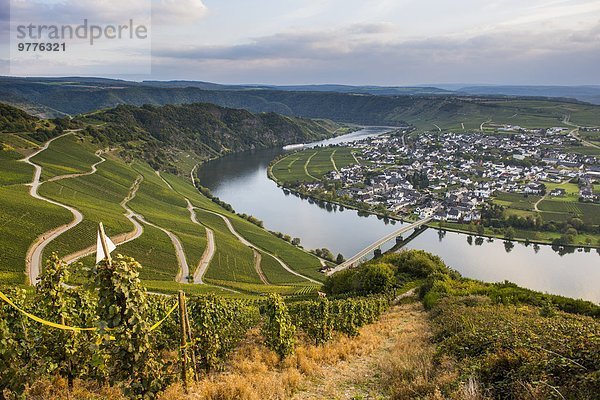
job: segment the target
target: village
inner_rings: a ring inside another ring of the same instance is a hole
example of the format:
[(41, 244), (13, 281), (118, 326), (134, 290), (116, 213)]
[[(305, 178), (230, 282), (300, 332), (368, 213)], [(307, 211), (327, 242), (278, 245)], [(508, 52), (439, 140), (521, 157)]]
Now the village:
[(353, 144), (353, 151), (358, 163), (330, 172), (322, 181), (304, 184), (308, 192), (324, 191), (335, 187), (335, 197), (354, 203), (361, 203), (400, 216), (414, 215), (423, 218), (431, 216), (437, 221), (456, 221), (465, 222), (476, 221), (481, 218), (481, 205), (499, 193), (521, 193), (525, 195), (559, 197), (566, 195), (564, 189), (556, 188), (547, 192), (546, 184), (576, 181), (579, 186), (579, 201), (598, 202), (599, 196), (593, 189), (593, 182), (600, 179), (600, 160), (593, 156), (588, 156), (567, 150), (579, 145), (577, 139), (570, 136), (565, 128), (556, 128), (524, 131), (518, 127), (517, 133), (482, 134), (478, 132), (466, 133), (433, 133), (423, 134), (410, 141), (406, 140), (406, 130), (362, 140)]

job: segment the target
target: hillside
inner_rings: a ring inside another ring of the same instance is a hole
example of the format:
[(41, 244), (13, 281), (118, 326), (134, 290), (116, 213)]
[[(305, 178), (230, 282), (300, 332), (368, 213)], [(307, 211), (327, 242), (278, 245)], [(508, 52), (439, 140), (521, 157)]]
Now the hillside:
[[(310, 140), (331, 135), (326, 128), (336, 126), (325, 121), (316, 122), (265, 114), (256, 116), (246, 111), (225, 109), (211, 105), (195, 104), (160, 108), (124, 106), (94, 115), (96, 123), (105, 118), (97, 128), (59, 129), (14, 133), (0, 132), (0, 210), (0, 240), (3, 251), (0, 257), (0, 283), (18, 285), (35, 282), (44, 269), (45, 260), (55, 252), (69, 263), (80, 261), (87, 267), (93, 267), (97, 225), (102, 221), (108, 234), (119, 247), (117, 251), (132, 256), (145, 265), (141, 276), (147, 286), (157, 291), (171, 292), (181, 288), (193, 293), (215, 292), (231, 296), (251, 296), (270, 291), (289, 294), (311, 293), (325, 277), (318, 271), (323, 265), (318, 258), (263, 229), (256, 219), (235, 214), (231, 208), (221, 202), (214, 202), (197, 189), (190, 173), (200, 159), (242, 149), (270, 146), (292, 140)], [(175, 156), (182, 156), (180, 161), (170, 169), (178, 172), (185, 171), (185, 177), (167, 172), (170, 158), (176, 163)], [(82, 283), (87, 279), (80, 268), (69, 280), (73, 283)], [(210, 147), (221, 140), (229, 147)]]
[(0, 79), (0, 101), (27, 105), (36, 112), (43, 108), (49, 114), (60, 112), (73, 115), (116, 106), (120, 104), (142, 105), (147, 104), (158, 105), (205, 102), (227, 107), (245, 109), (253, 112), (273, 112), (284, 115), (324, 119), (370, 125), (400, 125), (411, 124), (420, 129), (426, 130), (437, 129), (436, 125), (444, 129), (461, 129), (463, 123), (466, 129), (478, 129), (481, 124), (487, 121), (496, 123), (536, 127), (561, 126), (564, 118), (569, 116), (572, 123), (583, 126), (600, 125), (599, 114), (600, 107), (572, 100), (551, 99), (547, 98), (491, 97), (476, 95), (462, 95), (422, 89), (391, 93), (382, 90), (373, 92), (385, 95), (373, 95), (369, 89), (359, 93), (351, 89), (346, 93), (320, 90), (342, 90), (336, 86), (315, 88), (311, 92), (307, 88), (289, 87), (292, 91), (269, 88), (230, 88), (226, 90), (210, 85), (187, 86), (185, 82), (176, 84), (138, 83), (118, 81), (70, 82), (67, 77), (62, 81), (54, 82), (32, 79)]
[[(330, 121), (320, 121), (282, 116), (274, 113), (253, 114), (245, 110), (225, 108), (210, 104), (193, 103), (195, 104), (139, 107), (124, 105), (109, 110), (96, 112), (83, 117), (80, 121), (95, 123), (97, 127), (88, 131), (99, 143), (126, 144), (131, 151), (138, 150), (136, 155), (141, 157), (156, 168), (168, 168), (170, 163), (171, 169), (176, 170), (177, 157), (174, 153), (183, 152), (195, 159), (213, 157), (229, 153), (258, 148), (266, 148), (295, 143), (301, 143), (323, 139), (331, 136), (338, 126)], [(133, 142), (143, 142), (142, 148), (129, 146)]]
[(0, 102), (0, 132), (16, 132), (29, 131), (33, 130), (38, 119), (28, 114), (22, 110)]

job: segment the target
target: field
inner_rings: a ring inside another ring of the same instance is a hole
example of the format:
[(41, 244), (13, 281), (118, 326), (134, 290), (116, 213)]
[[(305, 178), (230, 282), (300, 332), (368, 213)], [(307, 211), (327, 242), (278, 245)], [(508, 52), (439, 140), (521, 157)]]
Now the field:
[[(111, 236), (131, 231), (134, 225), (123, 215), (125, 211), (119, 204), (127, 195), (136, 178), (135, 172), (125, 164), (118, 159), (105, 155), (108, 160), (99, 165), (96, 174), (43, 183), (38, 192), (45, 197), (75, 207), (84, 214), (84, 220), (79, 225), (60, 236), (46, 249), (45, 257), (55, 251), (64, 256), (95, 244), (98, 223), (102, 221), (105, 226), (107, 234)], [(49, 149), (53, 148), (56, 143), (52, 143)]]
[(551, 200), (543, 200), (538, 206), (541, 211), (543, 211), (545, 216), (553, 216), (559, 214), (563, 214), (563, 216), (576, 217), (581, 218), (585, 223), (596, 224), (600, 221), (600, 205), (588, 203), (580, 203)]
[(90, 170), (91, 165), (99, 161), (99, 158), (94, 154), (95, 148), (91, 144), (75, 135), (68, 135), (55, 140), (47, 150), (32, 158), (31, 161), (43, 167), (42, 179), (45, 180), (62, 175), (84, 173)]
[[(43, 182), (37, 190), (41, 196), (75, 208), (84, 215), (83, 221), (52, 240), (44, 250), (44, 258), (55, 250), (61, 256), (82, 252), (87, 248), (95, 245), (98, 222), (103, 222), (108, 235), (113, 238), (134, 234), (134, 225), (125, 215), (127, 206), (140, 216), (143, 229), (140, 236), (118, 247), (115, 252), (131, 256), (142, 264), (141, 277), (152, 290), (172, 293), (179, 288), (189, 288), (190, 293), (225, 292), (209, 283), (230, 287), (242, 294), (226, 291), (228, 295), (245, 296), (273, 291), (292, 295), (303, 288), (316, 286), (311, 282), (288, 272), (270, 254), (280, 257), (289, 267), (315, 279), (324, 280), (318, 270), (321, 264), (317, 258), (234, 214), (228, 212), (201, 194), (187, 180), (166, 173), (159, 175), (145, 163), (138, 161), (126, 163), (114, 153), (107, 152), (97, 155), (98, 149), (78, 134), (71, 134), (55, 140), (43, 151), (31, 159), (42, 167)], [(10, 147), (2, 141), (4, 150), (0, 153), (0, 208), (4, 211), (0, 217), (0, 231), (3, 251), (0, 257), (0, 281), (5, 283), (24, 284), (24, 261), (27, 250), (34, 241), (45, 233), (72, 220), (72, 214), (63, 208), (31, 197), (27, 185), (32, 179), (34, 167), (19, 161), (28, 149)], [(173, 242), (163, 230), (168, 231), (180, 241), (191, 276), (205, 252), (207, 243), (205, 227), (213, 229), (215, 238), (215, 253), (205, 274), (208, 285), (188, 285), (175, 282), (179, 267)], [(262, 263), (258, 266), (271, 285), (263, 285), (255, 266), (254, 251), (231, 232), (223, 218), (229, 219), (236, 231), (260, 250)], [(34, 147), (32, 143), (23, 138), (11, 137), (11, 143)], [(192, 221), (186, 198), (193, 204), (199, 225)], [(86, 267), (93, 265), (94, 255), (86, 255), (81, 260)], [(78, 269), (73, 282), (82, 283), (84, 278)], [(340, 166), (347, 163), (341, 158)]]
[(330, 172), (357, 163), (352, 154), (352, 149), (348, 147), (329, 147), (327, 148), (318, 148), (308, 149), (288, 155), (273, 164), (271, 170), (273, 174), (278, 181), (291, 183), (296, 182), (313, 182), (319, 180), (326, 174)]
[(528, 196), (518, 193), (514, 193), (500, 192), (494, 199), (494, 203), (507, 207), (519, 210), (528, 211), (534, 211), (534, 205), (537, 201), (541, 199), (541, 196), (528, 195)]

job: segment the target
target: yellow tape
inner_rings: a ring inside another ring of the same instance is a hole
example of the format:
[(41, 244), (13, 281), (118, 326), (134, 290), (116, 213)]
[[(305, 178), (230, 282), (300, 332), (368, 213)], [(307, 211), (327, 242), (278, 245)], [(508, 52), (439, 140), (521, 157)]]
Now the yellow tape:
[(0, 298), (6, 302), (14, 308), (26, 316), (35, 321), (43, 324), (49, 326), (59, 329), (77, 331), (77, 332), (82, 331), (92, 331), (98, 328), (85, 328), (73, 327), (61, 324), (50, 322), (31, 314), (20, 308), (9, 299), (4, 293), (0, 292)]
[(178, 302), (176, 302), (173, 306), (167, 313), (164, 318), (153, 325), (151, 326), (149, 330), (150, 332), (154, 330), (160, 326), (170, 315), (178, 306)]
[[(69, 330), (78, 332), (83, 331), (90, 331), (99, 330), (96, 327), (86, 328), (68, 326), (63, 324), (60, 324), (45, 320), (30, 313), (24, 310), (19, 307), (8, 298), (5, 294), (0, 291), (0, 298), (17, 310), (29, 318), (35, 321), (48, 326), (59, 329), (65, 330)], [(170, 315), (177, 307), (178, 303), (176, 302), (173, 307), (169, 310), (163, 319), (152, 325), (149, 331), (152, 331), (158, 328)], [(107, 328), (104, 330), (111, 330), (115, 328)]]

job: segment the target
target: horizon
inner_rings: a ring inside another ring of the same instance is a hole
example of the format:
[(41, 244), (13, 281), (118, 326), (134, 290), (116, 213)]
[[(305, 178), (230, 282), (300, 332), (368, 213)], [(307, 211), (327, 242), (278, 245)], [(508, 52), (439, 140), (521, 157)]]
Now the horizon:
[(291, 1), (258, 0), (251, 4), (239, 1), (219, 2), (212, 0), (132, 0), (126, 7), (114, 0), (99, 4), (70, 0), (43, 2), (2, 0), (0, 11), (0, 31), (5, 39), (14, 32), (14, 24), (20, 21), (73, 25), (87, 19), (101, 27), (136, 18), (136, 23), (146, 24), (151, 33), (148, 41), (132, 43), (101, 41), (91, 50), (81, 44), (69, 44), (76, 57), (39, 62), (35, 59), (15, 60), (14, 41), (4, 40), (0, 46), (0, 73), (24, 76), (73, 76), (117, 78), (128, 80), (188, 80), (230, 84), (287, 85), (335, 84), (354, 86), (415, 86), (456, 85), (466, 81), (475, 86), (493, 85), (508, 86), (583, 86), (600, 84), (597, 71), (600, 59), (600, 3), (587, 0), (527, 1), (503, 0), (481, 3), (470, 0), (460, 0), (451, 4), (441, 1), (418, 2), (412, 0), (394, 1), (384, 0), (363, 2), (334, 0), (298, 5)]

